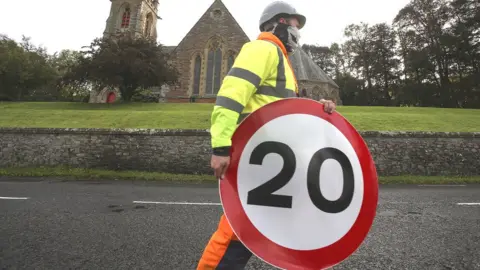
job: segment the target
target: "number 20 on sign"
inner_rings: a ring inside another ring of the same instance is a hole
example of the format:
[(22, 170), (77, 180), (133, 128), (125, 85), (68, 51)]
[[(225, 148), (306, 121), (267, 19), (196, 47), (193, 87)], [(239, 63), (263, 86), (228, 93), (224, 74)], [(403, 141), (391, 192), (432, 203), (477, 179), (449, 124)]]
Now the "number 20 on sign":
[(374, 162), (366, 144), (354, 127), (338, 113), (328, 114), (324, 112), (322, 104), (313, 100), (293, 98), (276, 101), (260, 108), (242, 121), (232, 139), (231, 162), (224, 179), (220, 181), (220, 196), (225, 215), (237, 237), (251, 252), (264, 261), (280, 269), (295, 270), (326, 269), (338, 264), (353, 254), (366, 238), (375, 218), (378, 199), (378, 180)]

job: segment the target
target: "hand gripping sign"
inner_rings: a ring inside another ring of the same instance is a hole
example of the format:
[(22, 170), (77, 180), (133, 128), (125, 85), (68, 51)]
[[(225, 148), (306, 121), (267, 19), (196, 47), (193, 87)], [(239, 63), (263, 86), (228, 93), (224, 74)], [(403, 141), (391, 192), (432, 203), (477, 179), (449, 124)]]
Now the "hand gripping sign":
[(277, 101), (264, 106), (243, 120), (235, 132), (232, 139), (231, 162), (224, 179), (220, 181), (220, 196), (225, 215), (235, 233), (243, 244), (259, 258), (278, 268), (291, 270), (302, 269), (325, 269), (341, 262), (351, 255), (361, 244), (371, 228), (376, 212), (378, 197), (378, 183), (375, 165), (368, 148), (362, 138), (352, 125), (338, 113), (328, 114), (323, 111), (323, 104), (313, 100), (292, 98)]

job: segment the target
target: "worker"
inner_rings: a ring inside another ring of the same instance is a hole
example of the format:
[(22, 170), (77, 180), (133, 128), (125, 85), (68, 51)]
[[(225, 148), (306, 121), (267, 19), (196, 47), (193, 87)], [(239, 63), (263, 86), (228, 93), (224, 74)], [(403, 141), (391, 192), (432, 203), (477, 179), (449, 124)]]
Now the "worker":
[[(260, 18), (259, 27), (261, 32), (257, 39), (243, 45), (229, 72), (225, 77), (219, 90), (214, 108), (211, 117), (211, 140), (212, 148), (211, 167), (213, 168), (215, 177), (221, 180), (230, 162), (230, 157), (231, 138), (238, 124), (249, 114), (269, 103), (285, 98), (298, 97), (298, 86), (288, 57), (299, 45), (299, 30), (303, 28), (306, 22), (306, 17), (298, 13), (294, 7), (284, 1), (276, 1), (269, 4), (264, 10)], [(211, 237), (199, 261), (197, 270), (216, 269), (244, 269), (252, 254), (237, 238), (224, 215), (222, 215), (217, 229)], [(322, 100), (325, 112), (332, 113), (335, 109), (335, 105), (331, 100)]]

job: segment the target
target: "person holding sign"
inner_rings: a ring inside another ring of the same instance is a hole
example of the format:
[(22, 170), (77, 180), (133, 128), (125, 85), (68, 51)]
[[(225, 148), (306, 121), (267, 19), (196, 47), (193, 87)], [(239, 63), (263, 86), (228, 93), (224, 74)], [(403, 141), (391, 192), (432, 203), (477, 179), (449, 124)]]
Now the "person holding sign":
[[(263, 12), (260, 19), (259, 26), (261, 32), (257, 39), (245, 44), (237, 56), (231, 69), (225, 78), (219, 91), (211, 117), (211, 136), (212, 150), (211, 165), (217, 178), (221, 180), (230, 163), (230, 151), (232, 135), (240, 122), (251, 113), (265, 105), (286, 98), (299, 97), (298, 85), (288, 57), (299, 45), (300, 34), (299, 30), (303, 28), (306, 22), (306, 17), (298, 13), (294, 7), (283, 1), (275, 1), (268, 5)], [(211, 237), (198, 263), (197, 270), (216, 269), (243, 269), (253, 254), (236, 237), (224, 215), (222, 215), (217, 229)], [(324, 110), (328, 113), (334, 112), (336, 107), (334, 102), (322, 99), (320, 102), (324, 104)]]

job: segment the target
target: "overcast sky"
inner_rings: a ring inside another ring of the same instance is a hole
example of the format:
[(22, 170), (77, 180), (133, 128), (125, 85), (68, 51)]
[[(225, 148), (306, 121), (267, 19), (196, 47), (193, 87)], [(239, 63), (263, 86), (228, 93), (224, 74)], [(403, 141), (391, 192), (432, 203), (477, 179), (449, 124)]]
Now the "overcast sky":
[[(34, 44), (40, 44), (47, 47), (50, 53), (64, 49), (80, 49), (83, 45), (88, 45), (96, 37), (102, 36), (110, 9), (110, 0), (0, 0), (2, 11), (0, 18), (0, 33), (5, 34), (19, 41), (22, 35), (31, 37)], [(351, 23), (358, 23), (362, 21), (372, 24), (383, 22), (391, 23), (399, 10), (407, 4), (410, 0), (289, 0), (294, 3), (298, 11), (304, 14), (307, 18), (307, 24), (303, 30), (301, 43), (324, 45), (342, 41), (344, 28)], [(157, 22), (158, 41), (167, 46), (177, 45), (184, 36), (211, 4), (214, 0), (160, 0), (159, 9), (159, 16), (163, 19)], [(273, 0), (222, 0), (251, 40), (258, 36), (258, 20), (262, 9)]]

